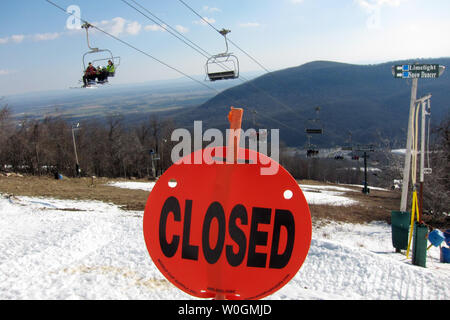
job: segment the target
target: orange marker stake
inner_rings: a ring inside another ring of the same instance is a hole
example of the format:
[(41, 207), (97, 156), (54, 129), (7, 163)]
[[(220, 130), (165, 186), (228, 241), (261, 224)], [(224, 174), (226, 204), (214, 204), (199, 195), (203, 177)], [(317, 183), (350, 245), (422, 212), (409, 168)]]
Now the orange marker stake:
[(228, 142), (227, 147), (227, 154), (226, 158), (228, 163), (237, 163), (238, 157), (238, 153), (240, 141), (240, 137), (241, 129), (243, 114), (243, 109), (231, 107), (231, 111), (229, 112), (228, 119), (230, 123), (230, 130)]
[[(238, 162), (238, 157), (240, 141), (241, 125), (242, 127), (243, 109), (241, 108), (236, 108), (232, 107), (228, 115), (228, 119), (230, 124), (230, 130), (228, 140), (226, 155), (226, 164), (234, 164)], [(222, 184), (222, 188), (225, 188), (228, 194), (229, 189), (231, 186), (231, 178), (232, 176), (228, 169), (224, 172), (227, 173), (220, 179), (219, 183)], [(226, 300), (226, 296), (221, 293), (217, 293), (214, 300)], [(221, 277), (218, 273), (216, 276)], [(230, 166), (230, 170), (233, 168)]]

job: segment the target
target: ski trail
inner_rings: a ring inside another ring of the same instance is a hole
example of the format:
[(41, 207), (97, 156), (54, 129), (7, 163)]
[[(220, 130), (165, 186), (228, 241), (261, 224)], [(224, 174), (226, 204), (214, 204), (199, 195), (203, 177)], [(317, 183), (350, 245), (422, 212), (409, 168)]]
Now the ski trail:
[[(142, 231), (142, 212), (124, 211), (113, 205), (93, 201), (85, 202), (21, 197), (12, 202), (0, 196), (0, 299), (194, 299), (169, 283), (154, 265), (147, 251)], [(327, 227), (314, 229), (309, 253), (301, 269), (287, 285), (266, 299), (369, 300), (446, 300), (450, 295), (450, 274), (445, 264), (439, 265), (434, 251), (429, 268), (413, 266), (403, 255), (393, 253), (388, 224), (376, 223), (362, 226), (346, 224), (330, 223)]]
[[(317, 291), (329, 292), (333, 294), (340, 294), (343, 299), (380, 299), (380, 291), (391, 292), (389, 299), (401, 300), (410, 299), (441, 299), (447, 296), (449, 289), (445, 284), (449, 284), (450, 277), (436, 274), (427, 270), (418, 270), (419, 267), (399, 262), (386, 257), (380, 257), (368, 250), (349, 247), (329, 240), (313, 240), (309, 255), (302, 268), (302, 272), (295, 277), (299, 277), (303, 274), (302, 280), (305, 286), (313, 288)], [(423, 282), (438, 283), (433, 289), (419, 296), (418, 292), (423, 291)], [(321, 270), (328, 270), (322, 273)], [(421, 272), (425, 272), (422, 276)]]

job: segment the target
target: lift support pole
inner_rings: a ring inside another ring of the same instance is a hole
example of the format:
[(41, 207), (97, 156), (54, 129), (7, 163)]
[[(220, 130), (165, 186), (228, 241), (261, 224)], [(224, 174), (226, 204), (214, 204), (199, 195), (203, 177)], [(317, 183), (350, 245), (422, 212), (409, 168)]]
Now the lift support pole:
[(417, 96), (418, 78), (414, 78), (412, 81), (411, 97), (410, 106), (408, 127), (407, 140), (405, 156), (405, 161), (403, 173), (402, 190), (400, 209), (400, 211), (406, 211), (407, 203), (407, 199), (409, 187), (410, 172), (411, 162), (412, 134), (413, 127), (414, 115), (416, 100)]
[(427, 105), (430, 110), (430, 100), (432, 95), (430, 94), (426, 96), (419, 99), (420, 105), (416, 106), (419, 108), (421, 107), (421, 143), (420, 166), (420, 177), (419, 181), (420, 185), (419, 198), (419, 221), (422, 221), (423, 209), (423, 196), (424, 180), (425, 168), (424, 170), (425, 162), (425, 143), (426, 145), (425, 136), (426, 118), (427, 114), (426, 107)]

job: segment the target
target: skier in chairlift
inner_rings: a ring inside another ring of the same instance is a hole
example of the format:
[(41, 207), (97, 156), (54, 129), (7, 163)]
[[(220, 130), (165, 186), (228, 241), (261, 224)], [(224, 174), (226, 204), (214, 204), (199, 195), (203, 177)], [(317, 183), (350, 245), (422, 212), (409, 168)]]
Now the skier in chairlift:
[(108, 66), (106, 68), (108, 78), (109, 77), (114, 77), (115, 73), (115, 68), (114, 63), (110, 60), (108, 60)]
[(91, 80), (95, 81), (95, 80), (97, 76), (97, 71), (90, 61), (88, 65), (88, 66), (84, 73), (83, 79), (83, 83), (84, 83), (83, 87), (87, 87), (89, 81)]
[(108, 81), (108, 73), (106, 68), (104, 67), (100, 67), (100, 65), (97, 69), (97, 77), (98, 83), (104, 83)]

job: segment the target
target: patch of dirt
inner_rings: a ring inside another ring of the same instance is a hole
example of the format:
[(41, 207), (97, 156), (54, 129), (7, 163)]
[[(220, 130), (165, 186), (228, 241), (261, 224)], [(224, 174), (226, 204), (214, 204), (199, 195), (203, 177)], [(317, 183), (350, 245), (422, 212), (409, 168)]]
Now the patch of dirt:
[[(52, 177), (21, 176), (0, 177), (0, 193), (18, 196), (48, 197), (59, 199), (84, 200), (96, 200), (115, 204), (125, 210), (144, 211), (149, 192), (142, 190), (123, 189), (106, 185), (111, 182), (118, 181), (149, 182), (149, 180), (134, 180), (99, 178), (69, 178), (65, 177), (61, 180), (57, 180)], [(354, 189), (356, 192), (344, 192), (345, 196), (358, 201), (359, 205), (344, 207), (325, 205), (309, 205), (313, 222), (331, 220), (354, 223), (365, 223), (373, 221), (385, 221), (390, 223), (391, 211), (398, 210), (400, 202), (400, 191), (380, 191), (371, 189), (370, 195), (364, 195), (359, 187), (345, 186), (347, 188)], [(298, 183), (304, 185), (324, 185), (324, 183), (303, 180)], [(326, 185), (339, 186), (328, 182)]]
[(341, 187), (354, 190), (342, 193), (344, 196), (359, 202), (359, 204), (350, 206), (310, 205), (311, 214), (313, 221), (320, 221), (321, 223), (328, 220), (352, 223), (369, 223), (373, 221), (382, 221), (391, 222), (391, 211), (398, 210), (400, 205), (401, 192), (397, 191), (385, 191), (370, 189), (370, 194), (366, 195), (362, 193), (362, 187), (343, 185), (339, 185), (308, 180), (302, 180), (298, 182), (303, 186), (312, 185), (323, 185)]
[(8, 194), (16, 196), (46, 197), (59, 199), (82, 200), (96, 200), (115, 204), (125, 210), (129, 210), (144, 211), (149, 192), (142, 190), (123, 189), (106, 185), (109, 181), (129, 181), (127, 180), (100, 178), (93, 179), (91, 178), (69, 178), (65, 177), (61, 180), (57, 180), (53, 178), (47, 177), (26, 176), (24, 177), (8, 177), (0, 176), (0, 193)]

